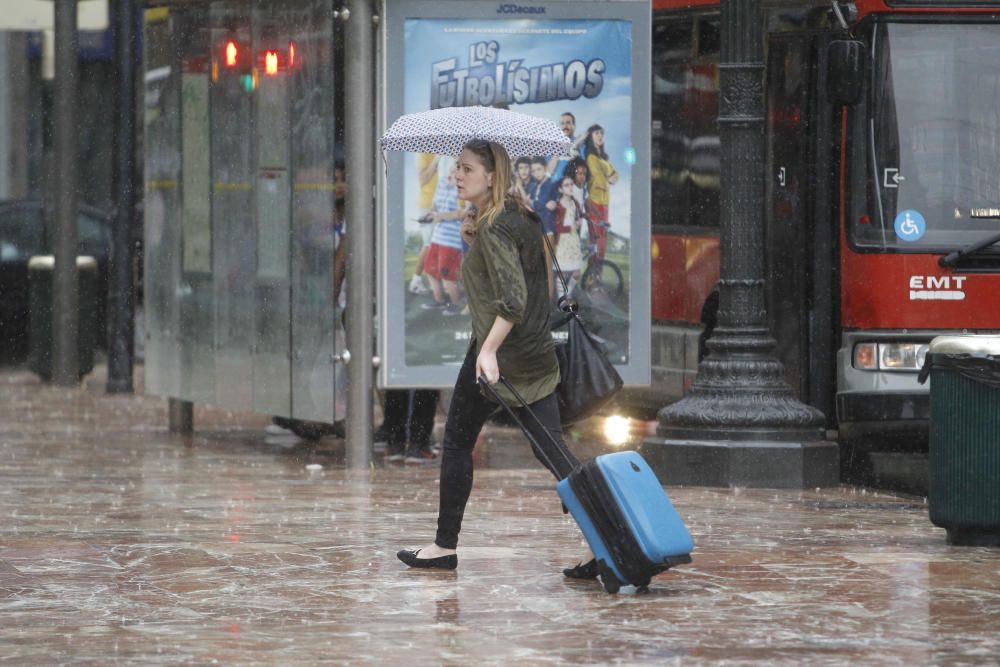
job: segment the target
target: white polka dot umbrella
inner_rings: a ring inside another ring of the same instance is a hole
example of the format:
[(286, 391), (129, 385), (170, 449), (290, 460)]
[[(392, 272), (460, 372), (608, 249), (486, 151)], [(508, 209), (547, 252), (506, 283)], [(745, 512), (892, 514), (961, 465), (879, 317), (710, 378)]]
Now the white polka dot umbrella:
[(451, 107), (404, 115), (396, 120), (379, 141), (383, 150), (405, 151), (457, 156), (467, 142), (476, 139), (491, 141), (503, 145), (511, 158), (531, 156), (570, 155), (571, 142), (554, 122), (522, 113), (489, 107)]

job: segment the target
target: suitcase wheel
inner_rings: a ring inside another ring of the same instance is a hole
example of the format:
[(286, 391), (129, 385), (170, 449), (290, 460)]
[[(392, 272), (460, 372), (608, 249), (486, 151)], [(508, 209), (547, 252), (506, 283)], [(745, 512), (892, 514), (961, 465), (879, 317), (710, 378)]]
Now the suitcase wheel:
[(598, 570), (602, 584), (606, 592), (610, 594), (615, 594), (619, 592), (621, 585), (621, 583), (610, 568), (603, 559), (598, 562)]

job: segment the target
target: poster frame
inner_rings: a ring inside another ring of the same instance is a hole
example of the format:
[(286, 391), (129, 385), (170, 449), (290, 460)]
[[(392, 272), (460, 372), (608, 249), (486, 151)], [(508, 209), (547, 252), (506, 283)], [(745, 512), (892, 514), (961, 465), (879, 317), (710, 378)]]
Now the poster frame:
[[(651, 6), (648, 0), (610, 0), (602, 2), (555, 0), (517, 4), (480, 0), (389, 0), (382, 4), (382, 28), (379, 43), (378, 136), (405, 111), (406, 52), (405, 27), (407, 19), (578, 20), (626, 20), (631, 22), (631, 141), (635, 161), (630, 167), (631, 193), (628, 361), (616, 365), (626, 385), (650, 385), (651, 328), (650, 233)], [(381, 153), (376, 176), (376, 223), (377, 385), (383, 388), (452, 388), (458, 371), (457, 365), (443, 363), (435, 365), (407, 365), (405, 355), (405, 327), (399, 319), (404, 310), (404, 250), (405, 236), (390, 229), (390, 220), (403, 219), (403, 195), (389, 196), (404, 191), (404, 154), (392, 151)], [(529, 112), (527, 108), (514, 106), (515, 110)]]

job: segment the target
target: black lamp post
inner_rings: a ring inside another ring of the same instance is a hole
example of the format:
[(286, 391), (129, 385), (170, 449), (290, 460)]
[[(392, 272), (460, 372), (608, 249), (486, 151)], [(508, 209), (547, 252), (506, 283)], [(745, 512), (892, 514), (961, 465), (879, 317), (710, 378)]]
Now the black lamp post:
[(765, 303), (763, 223), (764, 201), (764, 68), (763, 27), (758, 0), (722, 0), (719, 125), (721, 144), (721, 273), (718, 321), (690, 392), (681, 401), (659, 410), (657, 436), (644, 440), (642, 451), (666, 484), (808, 488), (838, 483), (837, 444), (825, 441), (823, 413), (798, 401), (789, 385), (784, 381), (782, 365), (774, 354), (775, 343), (768, 328)]
[(54, 116), (55, 171), (54, 202), (55, 224), (53, 286), (52, 382), (64, 386), (79, 386), (79, 296), (77, 262), (78, 240), (77, 217), (77, 131), (78, 41), (77, 0), (56, 0), (54, 7), (55, 49)]

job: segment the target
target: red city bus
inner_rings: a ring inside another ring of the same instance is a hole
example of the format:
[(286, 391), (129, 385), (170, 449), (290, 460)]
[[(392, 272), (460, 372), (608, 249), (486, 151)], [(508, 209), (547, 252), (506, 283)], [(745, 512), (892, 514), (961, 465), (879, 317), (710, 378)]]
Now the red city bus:
[[(1000, 235), (1000, 2), (957, 3), (946, 0), (861, 0), (856, 5), (798, 2), (764, 2), (765, 35), (766, 159), (765, 237), (769, 319), (788, 381), (802, 400), (823, 410), (852, 458), (872, 446), (918, 450), (927, 446), (928, 393), (916, 380), (930, 340), (941, 334), (1000, 331), (1000, 248), (996, 243), (959, 255)], [(708, 331), (714, 326), (719, 272), (719, 187), (718, 74), (720, 27), (718, 2), (654, 0), (652, 110), (652, 255), (653, 383), (649, 390), (629, 390), (622, 402), (645, 414), (681, 397), (693, 380)], [(853, 88), (857, 99), (844, 100)]]

